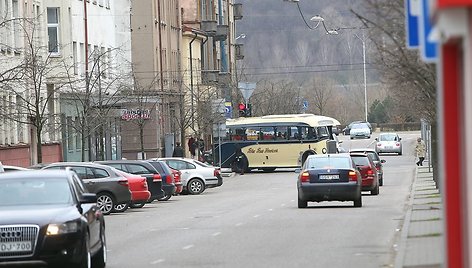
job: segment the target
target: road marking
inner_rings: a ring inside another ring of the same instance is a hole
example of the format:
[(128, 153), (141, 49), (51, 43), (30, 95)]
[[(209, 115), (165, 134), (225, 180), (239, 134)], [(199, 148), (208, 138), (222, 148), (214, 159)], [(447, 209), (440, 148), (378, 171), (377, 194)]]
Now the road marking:
[(211, 235), (215, 237), (221, 234), (221, 232), (217, 232)]
[(183, 227), (179, 228), (175, 228), (178, 230), (188, 230), (191, 228), (186, 227)]
[(268, 211), (273, 211), (272, 207), (271, 209), (268, 209)]
[(260, 215), (255, 215), (252, 217), (256, 218), (260, 217)]
[(281, 204), (282, 207), (286, 206), (286, 204)]
[(239, 226), (243, 225), (243, 223), (238, 223), (234, 226)]
[(291, 200), (289, 201), (291, 202), (295, 202), (295, 200), (293, 199)]
[(195, 246), (193, 245), (188, 245), (182, 248), (183, 250), (187, 250)]
[(166, 260), (164, 259), (159, 259), (150, 263), (153, 265), (158, 264), (163, 262)]

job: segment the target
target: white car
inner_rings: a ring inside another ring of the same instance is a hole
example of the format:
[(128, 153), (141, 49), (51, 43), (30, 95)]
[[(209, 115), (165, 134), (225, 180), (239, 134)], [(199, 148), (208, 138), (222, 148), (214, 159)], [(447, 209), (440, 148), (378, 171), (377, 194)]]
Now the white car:
[(181, 175), (181, 181), (183, 186), (183, 190), (191, 194), (201, 194), (206, 188), (210, 188), (217, 187), (222, 185), (222, 178), (220, 174), (219, 168), (215, 167), (193, 159), (185, 158), (172, 157), (170, 158), (158, 158), (158, 160), (166, 162), (169, 167), (173, 169), (179, 170), (182, 174)]
[(402, 155), (402, 144), (401, 139), (398, 135), (397, 133), (381, 133), (378, 138), (376, 138), (377, 143), (375, 149), (378, 154), (385, 153), (397, 153), (398, 155)]
[(359, 123), (357, 124), (353, 124), (350, 131), (350, 139), (359, 138), (359, 137), (363, 138), (367, 138), (370, 139), (371, 135), (371, 131), (368, 124), (366, 123)]

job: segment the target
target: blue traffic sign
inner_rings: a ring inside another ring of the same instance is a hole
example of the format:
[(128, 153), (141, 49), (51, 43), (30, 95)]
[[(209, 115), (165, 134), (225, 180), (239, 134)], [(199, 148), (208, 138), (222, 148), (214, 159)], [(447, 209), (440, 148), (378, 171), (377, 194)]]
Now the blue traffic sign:
[(420, 13), (420, 0), (405, 0), (405, 7), (406, 31), (407, 47), (411, 49), (418, 48), (420, 43), (419, 38), (419, 21), (418, 21)]
[(421, 10), (419, 18), (420, 45), (421, 55), (423, 61), (428, 62), (436, 62), (438, 57), (437, 52), (437, 41), (433, 40), (432, 39), (433, 26), (431, 22), (429, 3), (429, 0), (421, 0)]

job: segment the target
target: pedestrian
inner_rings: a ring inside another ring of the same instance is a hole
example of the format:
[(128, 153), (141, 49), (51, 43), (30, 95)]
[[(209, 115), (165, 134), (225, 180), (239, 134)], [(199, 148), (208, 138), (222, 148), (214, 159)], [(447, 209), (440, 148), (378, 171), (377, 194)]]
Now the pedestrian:
[(176, 142), (176, 146), (174, 148), (173, 152), (172, 157), (184, 157), (184, 149), (182, 147), (180, 142)]
[(416, 163), (417, 166), (423, 166), (423, 162), (425, 158), (426, 150), (426, 146), (425, 144), (419, 136), (417, 139), (417, 142), (415, 148), (416, 156), (417, 156), (419, 160)]
[(188, 148), (191, 155), (192, 160), (195, 156), (195, 144), (196, 140), (192, 137), (190, 137), (188, 141)]

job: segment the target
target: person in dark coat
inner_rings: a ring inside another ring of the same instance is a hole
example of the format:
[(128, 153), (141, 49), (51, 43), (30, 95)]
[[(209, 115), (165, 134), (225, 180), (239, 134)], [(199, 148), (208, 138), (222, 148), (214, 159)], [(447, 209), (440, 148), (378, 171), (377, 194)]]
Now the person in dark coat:
[(192, 137), (190, 137), (188, 141), (188, 147), (192, 158), (194, 158), (195, 157), (197, 144), (196, 143), (197, 141)]
[(173, 152), (172, 157), (184, 157), (184, 150), (181, 146), (180, 142), (176, 142), (176, 145)]

